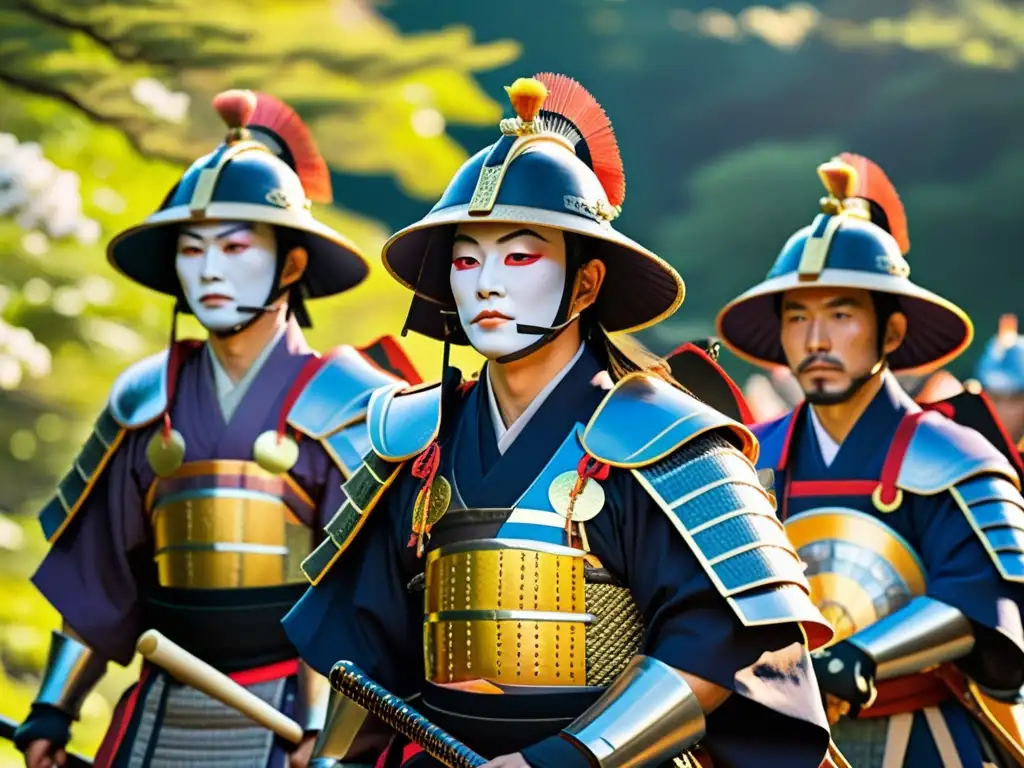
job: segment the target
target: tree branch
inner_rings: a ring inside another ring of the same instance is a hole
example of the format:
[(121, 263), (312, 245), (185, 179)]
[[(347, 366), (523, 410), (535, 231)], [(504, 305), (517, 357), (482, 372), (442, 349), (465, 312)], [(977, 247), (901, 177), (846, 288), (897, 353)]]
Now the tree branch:
[(80, 112), (95, 123), (116, 128), (139, 154), (145, 157), (166, 161), (178, 165), (190, 162), (190, 158), (174, 153), (152, 149), (144, 146), (137, 134), (137, 127), (133, 126), (131, 121), (105, 114), (94, 109), (72, 94), (56, 87), (0, 70), (0, 82), (27, 93), (51, 98)]
[[(33, 20), (67, 31), (80, 33), (107, 50), (117, 60), (123, 63), (142, 63), (157, 66), (167, 66), (172, 67), (181, 65), (185, 59), (180, 58), (158, 59), (148, 58), (140, 54), (144, 49), (126, 42), (124, 39), (106, 37), (93, 26), (82, 22), (74, 21), (57, 13), (43, 9), (25, 0), (17, 0), (15, 8)], [(134, 52), (126, 51), (128, 47), (135, 48)]]

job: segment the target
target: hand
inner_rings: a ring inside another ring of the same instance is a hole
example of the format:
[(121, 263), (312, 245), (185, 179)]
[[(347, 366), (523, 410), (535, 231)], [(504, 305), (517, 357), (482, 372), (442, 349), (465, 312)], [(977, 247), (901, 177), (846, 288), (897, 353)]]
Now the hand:
[(482, 768), (532, 768), (520, 752), (513, 754), (500, 756), (486, 763)]
[(54, 749), (53, 743), (45, 739), (38, 739), (31, 742), (25, 749), (25, 763), (27, 768), (52, 768), (56, 766), (62, 766), (66, 763), (67, 757), (66, 751), (63, 747)]
[[(870, 707), (877, 695), (875, 683), (875, 664), (863, 651), (850, 643), (844, 641), (812, 654), (813, 666), (822, 692), (825, 696), (826, 707), (830, 721), (844, 714), (856, 716), (862, 708)], [(846, 713), (835, 700), (847, 703), (848, 707)]]
[(304, 735), (302, 740), (289, 755), (289, 768), (307, 768), (310, 762), (314, 745), (318, 736), (318, 732), (312, 732)]

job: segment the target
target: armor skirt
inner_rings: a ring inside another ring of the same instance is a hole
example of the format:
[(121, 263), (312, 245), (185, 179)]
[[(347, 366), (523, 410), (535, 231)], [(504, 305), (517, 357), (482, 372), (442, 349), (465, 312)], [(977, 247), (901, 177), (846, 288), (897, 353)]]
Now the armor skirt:
[[(244, 715), (192, 688), (178, 683), (161, 670), (146, 666), (139, 682), (125, 693), (115, 712), (110, 728), (96, 757), (95, 768), (276, 768), (286, 768), (288, 759), (287, 750), (272, 732), (255, 724)], [(240, 680), (250, 692), (287, 715), (294, 708), (296, 681), (294, 673), (275, 674), (269, 669), (269, 674), (258, 680)]]

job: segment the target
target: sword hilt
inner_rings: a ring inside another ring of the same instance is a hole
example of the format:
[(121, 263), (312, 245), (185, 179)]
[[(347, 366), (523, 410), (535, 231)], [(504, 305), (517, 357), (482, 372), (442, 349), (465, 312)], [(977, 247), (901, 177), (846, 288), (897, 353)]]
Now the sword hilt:
[(338, 661), (329, 674), (331, 685), (338, 691), (365, 709), (393, 730), (422, 747), (424, 751), (450, 768), (475, 768), (484, 764), (487, 760), (454, 737), (431, 722), (405, 701), (395, 696), (372, 680), (354, 663), (347, 661)]

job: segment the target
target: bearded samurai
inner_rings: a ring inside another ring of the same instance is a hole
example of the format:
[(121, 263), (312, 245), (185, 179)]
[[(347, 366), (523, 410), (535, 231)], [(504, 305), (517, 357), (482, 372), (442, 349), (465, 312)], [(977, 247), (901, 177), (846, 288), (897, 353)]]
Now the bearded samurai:
[(976, 432), (914, 402), (897, 383), (893, 372), (938, 368), (969, 345), (973, 328), (963, 310), (910, 281), (906, 216), (895, 189), (878, 166), (858, 155), (843, 154), (818, 168), (828, 193), (814, 222), (791, 236), (765, 280), (732, 302), (719, 314), (718, 329), (724, 343), (740, 356), (765, 367), (789, 366), (802, 387), (805, 402), (775, 421), (754, 427), (761, 444), (760, 473), (777, 497), (780, 517), (806, 566), (814, 600), (836, 628), (836, 643), (814, 656), (817, 678), (828, 699), (833, 738), (851, 764), (859, 767), (1020, 765), (1024, 759), (1011, 707), (1024, 678), (1024, 651), (1020, 607), (1024, 591), (1024, 506), (1015, 469), (1003, 454)]
[[(488, 360), (475, 383), (448, 368), (442, 382), (416, 388), (393, 386), (374, 393), (369, 410), (372, 451), (346, 488), (350, 499), (327, 526), (329, 537), (303, 565), (313, 586), (285, 619), (285, 629), (305, 660), (323, 674), (344, 659), (419, 709), (424, 716), (497, 766), (695, 765), (697, 759), (718, 765), (820, 766), (829, 748), (829, 731), (807, 651), (831, 638), (831, 628), (812, 604), (802, 570), (755, 472), (756, 445), (748, 429), (689, 396), (672, 380), (664, 361), (609, 333), (641, 329), (672, 313), (684, 298), (683, 282), (671, 266), (612, 227), (624, 195), (624, 173), (612, 128), (602, 109), (580, 84), (562, 75), (540, 74), (508, 88), (516, 116), (501, 122), (501, 138), (466, 162), (428, 216), (391, 237), (382, 256), (391, 275), (415, 293), (408, 327), (435, 339), (471, 345)], [(324, 759), (373, 760), (372, 720), (339, 705), (318, 751)], [(397, 737), (385, 748), (384, 764), (438, 764)]]
[[(330, 178), (305, 125), (288, 107), (266, 95), (230, 90), (213, 102), (230, 129), (226, 141), (187, 170), (154, 215), (112, 240), (109, 260), (125, 277), (175, 299), (174, 313), (191, 312), (210, 335), (205, 342), (172, 339), (170, 348), (129, 368), (118, 379), (87, 443), (39, 518), (51, 547), (32, 581), (64, 618), (63, 631), (54, 633), (41, 691), (15, 739), (33, 768), (61, 751), (81, 704), (110, 662), (129, 663), (141, 632), (154, 629), (315, 733), (321, 728), (329, 685), (300, 663), (279, 622), (306, 587), (299, 563), (316, 546), (323, 523), (345, 502), (341, 487), (369, 448), (364, 416), (372, 389), (402, 380), (350, 346), (319, 355), (307, 345), (300, 327), (310, 325), (304, 299), (338, 294), (361, 283), (369, 269), (354, 245), (311, 215), (309, 199), (330, 200)], [(289, 758), (272, 733), (148, 664), (139, 681), (121, 698), (96, 765), (167, 766), (284, 765)], [(395, 342), (386, 338), (379, 349), (407, 368)]]

